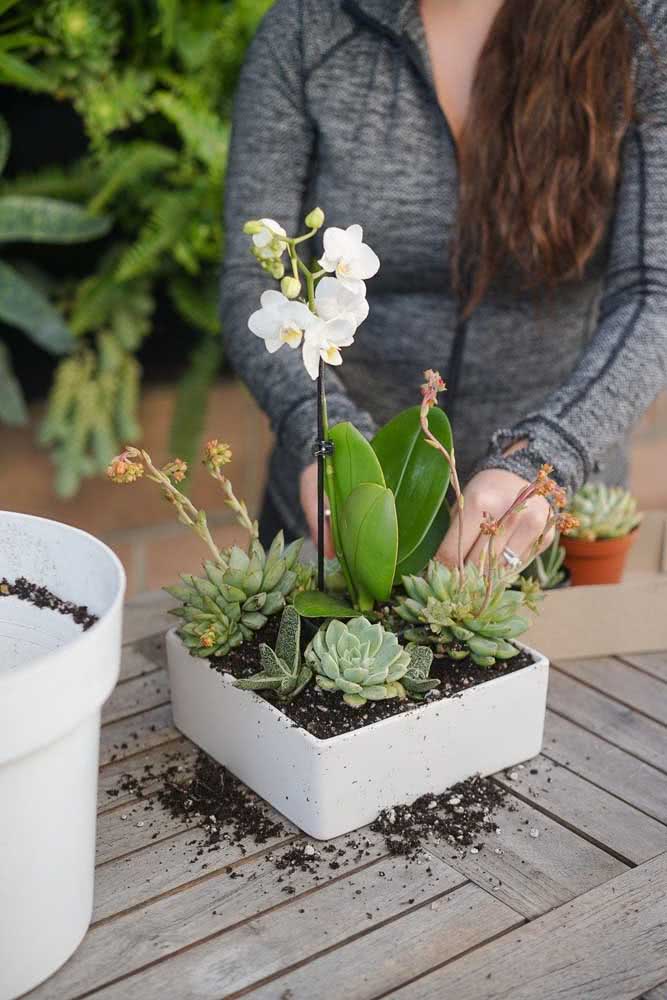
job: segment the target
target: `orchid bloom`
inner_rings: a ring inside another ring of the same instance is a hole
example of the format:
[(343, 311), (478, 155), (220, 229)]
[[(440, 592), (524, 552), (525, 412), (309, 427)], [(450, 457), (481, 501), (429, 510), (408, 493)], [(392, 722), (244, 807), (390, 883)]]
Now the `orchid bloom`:
[(304, 303), (292, 300), (275, 290), (265, 290), (260, 299), (261, 308), (252, 313), (248, 321), (248, 327), (254, 334), (264, 340), (266, 348), (270, 353), (275, 353), (285, 344), (294, 349), (299, 348), (305, 331), (318, 320)]
[(372, 277), (379, 270), (380, 262), (376, 254), (367, 244), (363, 243), (363, 228), (355, 223), (344, 230), (336, 227), (330, 227), (325, 230), (323, 236), (324, 255), (319, 261), (321, 268), (328, 272), (335, 272), (337, 278), (352, 291), (362, 295), (365, 294), (364, 280)]
[(303, 363), (312, 380), (317, 379), (319, 372), (319, 362), (321, 358), (325, 363), (335, 366), (342, 364), (342, 357), (339, 348), (351, 345), (354, 341), (355, 325), (349, 318), (335, 318), (327, 321), (316, 318), (314, 323), (306, 329), (303, 350)]
[(339, 280), (332, 277), (324, 277), (318, 283), (315, 293), (315, 303), (318, 316), (325, 321), (342, 318), (350, 320), (356, 328), (368, 317), (369, 307), (365, 296), (353, 291)]
[(275, 239), (276, 235), (286, 237), (286, 230), (274, 220), (269, 218), (264, 218), (258, 221), (262, 227), (259, 232), (252, 235), (252, 240), (255, 247), (258, 258), (262, 260), (279, 260), (286, 249), (286, 244), (280, 240)]

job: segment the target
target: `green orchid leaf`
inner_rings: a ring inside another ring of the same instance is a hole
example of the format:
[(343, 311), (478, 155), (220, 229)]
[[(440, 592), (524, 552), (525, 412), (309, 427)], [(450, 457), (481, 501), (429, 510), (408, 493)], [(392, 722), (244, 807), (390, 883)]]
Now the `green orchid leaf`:
[(373, 447), (350, 422), (336, 424), (329, 432), (329, 438), (334, 446), (332, 460), (338, 501), (342, 505), (353, 490), (362, 483), (373, 483), (385, 487), (385, 481), (381, 466)]
[(424, 537), (414, 550), (402, 560), (398, 562), (395, 575), (395, 583), (399, 583), (404, 575), (415, 575), (420, 573), (437, 551), (449, 527), (450, 521), (449, 503), (444, 499)]
[(304, 591), (296, 594), (293, 599), (293, 605), (301, 617), (308, 618), (349, 618), (356, 617), (361, 613), (342, 600), (320, 591)]
[(0, 319), (10, 325), (15, 326), (22, 330), (39, 346), (53, 354), (60, 354), (68, 352), (75, 346), (75, 342), (61, 315), (40, 291), (15, 270), (3, 262), (0, 262)]
[(358, 592), (358, 602), (362, 610), (372, 607), (374, 602), (388, 600), (391, 594), (396, 566), (398, 546), (398, 524), (394, 496), (391, 490), (374, 483), (363, 483), (355, 488), (344, 503), (340, 518), (341, 538), (346, 561)]
[[(449, 465), (441, 454), (426, 442), (420, 423), (420, 406), (415, 406), (401, 412), (381, 429), (371, 442), (380, 462), (387, 486), (394, 492), (399, 530), (398, 562), (402, 563), (423, 541), (441, 509), (449, 483), (450, 473)], [(452, 445), (452, 433), (448, 418), (442, 409), (435, 407), (429, 411), (429, 429), (449, 452)]]
[(103, 216), (94, 216), (80, 206), (50, 198), (34, 196), (8, 195), (0, 199), (0, 242), (17, 241), (25, 242), (66, 244), (95, 239), (106, 234), (111, 226), (111, 220)]

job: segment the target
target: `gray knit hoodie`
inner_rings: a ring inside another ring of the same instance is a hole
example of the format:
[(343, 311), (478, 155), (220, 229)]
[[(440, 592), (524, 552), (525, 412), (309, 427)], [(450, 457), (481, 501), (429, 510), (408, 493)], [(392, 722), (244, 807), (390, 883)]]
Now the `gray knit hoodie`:
[[(364, 238), (380, 256), (381, 270), (367, 283), (370, 313), (337, 371), (326, 368), (330, 423), (350, 419), (366, 435), (401, 409), (418, 401), (423, 369), (436, 367), (453, 388), (442, 404), (451, 412), (462, 479), (482, 468), (506, 468), (530, 479), (541, 462), (550, 461), (560, 482), (572, 489), (596, 472), (609, 483), (624, 481), (628, 433), (667, 379), (667, 86), (645, 44), (639, 41), (637, 66), (640, 119), (624, 141), (621, 181), (612, 225), (584, 279), (545, 295), (519, 296), (500, 286), (493, 289), (466, 323), (461, 323), (451, 285), (449, 252), (457, 208), (457, 160), (452, 136), (436, 99), (417, 0), (276, 0), (251, 45), (238, 90), (226, 187), (226, 251), (222, 288), (222, 320), (228, 357), (270, 418), (278, 441), (271, 460), (270, 495), (289, 529), (304, 530), (298, 499), (298, 474), (311, 458), (315, 427), (315, 388), (295, 351), (284, 348), (272, 356), (246, 326), (264, 288), (277, 286), (258, 269), (241, 226), (247, 218), (272, 217), (292, 233), (303, 230), (304, 212), (320, 204), (330, 225), (363, 224)], [(661, 0), (640, 0), (638, 6), (661, 55), (667, 53), (667, 4)], [(528, 448), (505, 459), (500, 454), (511, 440), (528, 439)]]

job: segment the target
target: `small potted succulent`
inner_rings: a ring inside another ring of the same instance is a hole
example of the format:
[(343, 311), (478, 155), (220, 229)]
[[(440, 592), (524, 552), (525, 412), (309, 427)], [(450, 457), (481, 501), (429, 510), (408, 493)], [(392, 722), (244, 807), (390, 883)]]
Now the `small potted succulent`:
[[(247, 546), (218, 549), (205, 517), (178, 488), (187, 470), (177, 458), (159, 469), (146, 452), (130, 447), (112, 463), (108, 474), (117, 483), (146, 477), (157, 483), (182, 522), (197, 533), (209, 551), (202, 576), (186, 575), (169, 591), (177, 600), (178, 626), (168, 634), (167, 649), (175, 725), (311, 836), (328, 839), (366, 824), (387, 806), (443, 790), (475, 773), (488, 774), (536, 755), (541, 748), (548, 673), (547, 658), (519, 644), (540, 593), (535, 580), (525, 579), (514, 589), (523, 566), (508, 567), (500, 554), (505, 526), (535, 494), (548, 499), (552, 513), (524, 562), (532, 562), (547, 532), (574, 527), (574, 517), (563, 512), (565, 497), (545, 465), (497, 521), (485, 515), (480, 527), (487, 541), (481, 563), (464, 563), (460, 536), (456, 565), (447, 568), (433, 558), (449, 522), (448, 486), (459, 509), (463, 504), (449, 422), (437, 399), (446, 386), (436, 371), (427, 370), (420, 403), (396, 415), (368, 442), (350, 422), (328, 426), (324, 380), (326, 364), (338, 365), (368, 312), (364, 285), (380, 265), (358, 225), (323, 233), (324, 256), (317, 262), (301, 260), (300, 250), (324, 223), (318, 208), (305, 217), (308, 232), (292, 238), (272, 219), (253, 220), (247, 227), (258, 263), (281, 283), (281, 291), (265, 291), (248, 327), (270, 350), (297, 349), (310, 376), (317, 381), (318, 425), (314, 451), (319, 460), (319, 540), (316, 566), (299, 562), (301, 539), (285, 546), (281, 532), (266, 550), (259, 540), (257, 527), (224, 471), (232, 456), (226, 444), (210, 441), (203, 460), (248, 536)], [(337, 562), (326, 564), (323, 551), (324, 496), (326, 492)]]
[(566, 566), (570, 571), (573, 585), (612, 584), (621, 580), (629, 550), (636, 537), (636, 532), (642, 516), (638, 511), (636, 500), (628, 491), (620, 487), (611, 487), (598, 483), (590, 483), (584, 485), (573, 497), (570, 509), (577, 521), (577, 526), (569, 530), (563, 540), (566, 553)]
[(569, 569), (564, 565), (566, 554), (565, 548), (561, 541), (560, 533), (556, 532), (550, 545), (543, 553), (536, 555), (535, 559), (521, 573), (521, 578), (535, 581), (542, 591), (565, 588), (571, 584), (571, 575)]

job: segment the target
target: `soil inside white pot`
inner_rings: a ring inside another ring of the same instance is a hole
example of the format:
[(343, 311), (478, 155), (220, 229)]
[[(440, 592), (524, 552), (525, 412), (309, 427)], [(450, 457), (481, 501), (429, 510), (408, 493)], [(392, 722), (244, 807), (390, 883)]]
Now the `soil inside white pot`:
[(90, 612), (87, 607), (63, 599), (45, 587), (20, 576), (13, 581), (3, 577), (0, 583), (0, 672), (23, 666), (49, 651), (64, 645), (83, 631), (87, 630), (98, 621), (98, 617)]
[[(350, 707), (339, 692), (323, 692), (313, 681), (292, 702), (282, 702), (270, 691), (257, 691), (258, 695), (273, 704), (296, 725), (318, 738), (324, 740), (352, 731), (405, 712), (425, 703), (408, 698), (368, 702), (361, 708)], [(458, 696), (470, 688), (529, 666), (534, 662), (532, 655), (521, 649), (516, 656), (491, 667), (479, 667), (470, 658), (454, 660), (446, 656), (434, 656), (430, 677), (441, 680), (440, 686), (428, 694), (426, 703)], [(262, 641), (274, 648), (279, 625), (279, 616), (275, 615), (256, 635), (256, 640), (244, 643), (223, 657), (210, 659), (211, 667), (221, 673), (227, 673), (236, 678), (245, 678), (260, 671), (258, 647)], [(302, 634), (302, 650), (308, 645), (309, 637)]]

